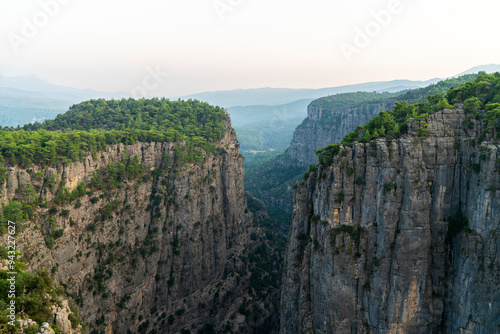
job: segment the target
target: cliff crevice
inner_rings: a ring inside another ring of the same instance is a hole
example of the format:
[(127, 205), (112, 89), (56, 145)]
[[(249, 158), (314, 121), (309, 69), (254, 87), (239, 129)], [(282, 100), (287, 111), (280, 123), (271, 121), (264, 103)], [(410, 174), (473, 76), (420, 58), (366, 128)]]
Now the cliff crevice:
[[(29, 204), (29, 188), (41, 197), (31, 220), (25, 223), (17, 241), (29, 270), (48, 269), (56, 280), (62, 284), (77, 305), (88, 332), (94, 329), (108, 333), (149, 332), (154, 329), (161, 332), (179, 333), (181, 330), (195, 332), (200, 329), (230, 329), (236, 332), (262, 330), (262, 325), (276, 327), (276, 316), (267, 310), (278, 306), (277, 288), (268, 287), (273, 296), (266, 305), (257, 295), (249, 293), (248, 284), (251, 276), (248, 257), (261, 243), (249, 240), (252, 233), (261, 236), (265, 234), (252, 226), (252, 214), (248, 212), (244, 188), (243, 158), (239, 153), (239, 143), (228, 119), (225, 136), (217, 142), (214, 152), (208, 154), (202, 163), (180, 163), (182, 149), (187, 143), (162, 143), (158, 142), (110, 145), (96, 154), (86, 156), (80, 161), (47, 168), (35, 165), (28, 168), (12, 167), (7, 171), (8, 177), (1, 189), (2, 202), (6, 205), (15, 199)], [(261, 325), (253, 322), (238, 311), (242, 305), (262, 310), (263, 316)], [(133, 176), (126, 175), (128, 164), (134, 164)], [(72, 197), (73, 191), (80, 191), (77, 199)]]
[(292, 333), (492, 333), (498, 331), (500, 315), (499, 265), (498, 239), (500, 202), (499, 147), (491, 142), (477, 140), (486, 128), (483, 123), (474, 120), (467, 128), (463, 110), (441, 110), (427, 119), (429, 136), (421, 139), (417, 134), (418, 126), (410, 121), (408, 136), (390, 141), (381, 138), (366, 144), (355, 143), (353, 148), (344, 148), (327, 169), (321, 167), (306, 180), (298, 183), (295, 190), (293, 222), (286, 254), (281, 306), (281, 333)]

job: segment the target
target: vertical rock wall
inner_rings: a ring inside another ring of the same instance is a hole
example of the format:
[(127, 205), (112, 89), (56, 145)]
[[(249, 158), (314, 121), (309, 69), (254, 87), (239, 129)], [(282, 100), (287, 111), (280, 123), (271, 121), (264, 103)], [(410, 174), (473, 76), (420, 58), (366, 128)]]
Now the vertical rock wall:
[[(281, 333), (496, 333), (500, 331), (499, 241), (500, 213), (500, 158), (498, 145), (476, 141), (485, 126), (475, 121), (472, 129), (465, 129), (463, 110), (445, 110), (429, 116), (430, 137), (422, 139), (416, 137), (416, 126), (410, 124), (409, 136), (388, 143), (385, 139), (348, 148), (335, 158), (332, 166), (311, 175), (308, 180), (300, 182), (295, 190), (293, 223), (286, 255), (281, 304)], [(460, 226), (456, 234), (450, 231), (448, 218), (456, 214), (459, 209), (468, 220), (468, 227)]]
[[(246, 208), (243, 161), (232, 125), (227, 121), (227, 134), (217, 144), (216, 150), (202, 163), (179, 167), (171, 166), (175, 156), (172, 143), (143, 143), (110, 146), (93, 157), (89, 155), (83, 161), (64, 165), (59, 168), (42, 168), (35, 166), (29, 169), (10, 168), (7, 182), (1, 188), (2, 201), (6, 203), (20, 194), (27, 184), (31, 184), (36, 193), (48, 199), (49, 204), (35, 209), (33, 221), (27, 224), (17, 240), (30, 270), (42, 268), (52, 272), (56, 280), (65, 285), (69, 293), (78, 304), (81, 316), (89, 333), (93, 328), (108, 333), (149, 332), (155, 329), (159, 332), (178, 333), (182, 330), (194, 333), (200, 328), (230, 329), (236, 332), (244, 330), (250, 333), (271, 317), (270, 308), (260, 304), (248, 292), (248, 254), (259, 244), (250, 241), (250, 234), (257, 231), (251, 226), (252, 216)], [(64, 185), (71, 190), (83, 182), (88, 184), (94, 172), (112, 163), (120, 162), (125, 152), (131, 157), (138, 156), (139, 162), (150, 168), (146, 178), (136, 181), (124, 181), (122, 185), (108, 192), (95, 191), (87, 187), (88, 193), (77, 202), (56, 205), (52, 202), (60, 186)], [(237, 311), (242, 304), (258, 306), (262, 309), (262, 321), (251, 323)], [(52, 248), (46, 241), (52, 230), (63, 230)], [(57, 180), (53, 189), (48, 184), (51, 179)]]

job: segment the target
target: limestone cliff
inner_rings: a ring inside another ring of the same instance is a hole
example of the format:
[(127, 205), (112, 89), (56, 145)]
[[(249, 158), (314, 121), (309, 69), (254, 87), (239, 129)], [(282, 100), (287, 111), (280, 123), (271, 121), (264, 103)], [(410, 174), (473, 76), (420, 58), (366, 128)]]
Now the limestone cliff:
[[(252, 214), (248, 212), (244, 192), (243, 159), (239, 153), (239, 146), (230, 122), (226, 121), (227, 134), (217, 143), (215, 152), (208, 155), (203, 164), (171, 165), (176, 157), (174, 143), (140, 143), (110, 146), (95, 156), (88, 155), (81, 162), (64, 164), (59, 168), (41, 168), (35, 165), (29, 169), (9, 168), (7, 181), (1, 188), (2, 202), (21, 196), (27, 187), (44, 197), (48, 205), (42, 205), (35, 210), (33, 222), (26, 224), (17, 242), (23, 253), (22, 260), (28, 264), (30, 270), (45, 268), (51, 270), (56, 280), (62, 283), (78, 305), (82, 320), (87, 324), (87, 333), (94, 329), (108, 333), (146, 332), (195, 333), (200, 329), (226, 329), (235, 332), (265, 330), (277, 326), (277, 316), (273, 312), (280, 297), (277, 288), (269, 287), (261, 299), (247, 287), (251, 274), (249, 256), (260, 243), (250, 240), (251, 234), (262, 235), (261, 231), (252, 226)], [(88, 184), (94, 173), (110, 164), (122, 161), (124, 153), (131, 157), (136, 157), (151, 171), (135, 182), (125, 180), (112, 190), (104, 191), (87, 188), (86, 194), (77, 201), (54, 204), (58, 189), (66, 186), (70, 191), (82, 183)], [(58, 231), (53, 245), (50, 236), (52, 231)]]
[(391, 142), (382, 139), (366, 144), (355, 144), (353, 148), (345, 148), (329, 168), (311, 174), (306, 181), (299, 182), (295, 190), (293, 222), (285, 259), (281, 307), (281, 333), (498, 333), (500, 329), (500, 237), (500, 156), (498, 143), (477, 140), (485, 126), (476, 120), (466, 128), (463, 110), (444, 110), (431, 115), (427, 121), (430, 134), (427, 138), (418, 138), (415, 124), (409, 122), (409, 135)]
[(384, 93), (370, 93), (358, 92), (331, 96), (313, 101), (308, 107), (307, 118), (295, 130), (289, 147), (284, 153), (261, 165), (247, 172), (246, 184), (248, 189), (268, 205), (277, 207), (287, 212), (293, 212), (293, 186), (303, 175), (307, 170), (309, 164), (317, 162), (316, 151), (321, 148), (330, 144), (340, 142), (345, 135), (354, 130), (356, 126), (365, 124), (382, 110), (391, 108), (395, 101), (396, 94)]
[(461, 84), (475, 79), (478, 74), (473, 74), (445, 80), (426, 87), (393, 93), (377, 93), (361, 92), (341, 94), (329, 96), (315, 100), (308, 105), (307, 118), (295, 130), (291, 144), (287, 151), (289, 157), (298, 161), (298, 164), (307, 165), (317, 162), (316, 151), (324, 146), (341, 142), (344, 136), (355, 129), (359, 125), (364, 125), (382, 110), (391, 109), (396, 101), (406, 101), (410, 103), (425, 102), (428, 96), (434, 94), (444, 94), (451, 88), (457, 87)]
[(298, 161), (298, 163), (307, 166), (311, 163), (317, 162), (316, 151), (321, 148), (330, 144), (340, 142), (346, 134), (354, 130), (356, 126), (366, 124), (370, 119), (379, 114), (380, 110), (390, 109), (396, 100), (395, 98), (381, 98), (377, 101), (373, 102), (342, 106), (338, 108), (333, 108), (330, 106), (322, 106), (321, 100), (314, 101), (308, 106), (307, 117), (294, 131), (293, 138), (287, 151), (288, 156)]

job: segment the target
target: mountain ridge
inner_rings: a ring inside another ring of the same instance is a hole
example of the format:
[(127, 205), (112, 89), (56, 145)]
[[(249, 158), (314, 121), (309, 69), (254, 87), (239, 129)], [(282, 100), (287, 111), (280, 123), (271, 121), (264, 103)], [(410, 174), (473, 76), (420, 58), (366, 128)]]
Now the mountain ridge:
[[(262, 228), (248, 208), (243, 179), (243, 160), (229, 116), (223, 109), (195, 101), (130, 100), (93, 100), (74, 106), (67, 114), (41, 124), (29, 125), (20, 130), (2, 129), (0, 179), (1, 206), (0, 234), (9, 220), (19, 227), (17, 245), (29, 270), (47, 269), (54, 280), (61, 284), (87, 326), (85, 332), (131, 333), (162, 332), (167, 328), (174, 333), (230, 330), (241, 333), (256, 330), (275, 333), (278, 326), (279, 287), (282, 243)], [(46, 319), (53, 326), (59, 326), (55, 318)], [(140, 137), (147, 132), (154, 137)]]
[(294, 197), (294, 215), (287, 251), (281, 303), (281, 334), (314, 332), (335, 333), (357, 332), (412, 333), (436, 332), (449, 333), (493, 333), (498, 331), (500, 313), (498, 279), (498, 263), (500, 255), (494, 246), (498, 241), (500, 203), (496, 198), (499, 194), (499, 146), (493, 142), (491, 133), (484, 139), (486, 124), (474, 119), (467, 119), (467, 112), (460, 108), (454, 110), (446, 109), (430, 115), (426, 120), (428, 135), (422, 139), (419, 129), (422, 125), (410, 119), (407, 136), (391, 140), (381, 138), (340, 148), (342, 153), (333, 156), (331, 165), (321, 165), (296, 186)]

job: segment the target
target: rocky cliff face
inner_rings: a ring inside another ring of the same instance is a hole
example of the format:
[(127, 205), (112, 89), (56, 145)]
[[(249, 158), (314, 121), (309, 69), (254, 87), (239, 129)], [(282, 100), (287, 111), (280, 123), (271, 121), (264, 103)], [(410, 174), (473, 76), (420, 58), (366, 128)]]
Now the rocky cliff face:
[(307, 118), (295, 130), (292, 141), (286, 153), (293, 159), (295, 159), (301, 164), (307, 165), (317, 162), (316, 151), (321, 148), (333, 143), (337, 143), (341, 141), (345, 135), (352, 131), (359, 125), (365, 124), (382, 110), (391, 108), (396, 100), (392, 98), (375, 103), (363, 104), (352, 107), (335, 108), (325, 107), (318, 105), (313, 102), (308, 106)]
[[(234, 332), (261, 330), (276, 326), (277, 316), (272, 313), (280, 296), (277, 289), (270, 287), (266, 304), (247, 291), (250, 276), (248, 256), (259, 244), (250, 240), (250, 234), (264, 234), (251, 225), (252, 216), (246, 208), (243, 178), (243, 162), (235, 134), (228, 121), (226, 135), (217, 145), (215, 153), (209, 155), (203, 164), (192, 164), (178, 169), (169, 165), (175, 156), (173, 143), (144, 143), (110, 146), (95, 157), (88, 156), (81, 162), (64, 165), (57, 169), (34, 166), (29, 170), (10, 168), (7, 182), (1, 188), (2, 200), (6, 203), (22, 193), (30, 183), (35, 191), (48, 200), (49, 204), (35, 209), (33, 222), (27, 224), (19, 237), (18, 244), (30, 269), (46, 268), (52, 271), (56, 280), (63, 284), (79, 306), (80, 312), (89, 332), (94, 328), (107, 333), (148, 332), (153, 331), (174, 333), (225, 328)], [(71, 190), (83, 182), (88, 184), (94, 172), (112, 163), (120, 162), (125, 152), (131, 157), (136, 156), (151, 172), (136, 182), (124, 180), (122, 184), (110, 191), (97, 191), (87, 188), (87, 194), (75, 202), (58, 205), (52, 204), (58, 188), (64, 185)], [(259, 319), (240, 312), (242, 304), (246, 308), (259, 310)], [(47, 240), (51, 231), (62, 231), (53, 246)]]
[(496, 333), (500, 331), (500, 238), (500, 157), (498, 144), (477, 141), (485, 126), (476, 121), (466, 130), (463, 110), (445, 110), (429, 116), (430, 136), (423, 139), (417, 138), (415, 125), (410, 124), (409, 136), (388, 143), (384, 138), (368, 144), (356, 144), (352, 149), (348, 148), (335, 158), (333, 165), (325, 170), (320, 169), (296, 187), (294, 200), (294, 214), (289, 242), (286, 253), (281, 306), (281, 333)]
[(303, 176), (310, 164), (317, 162), (316, 151), (322, 147), (341, 141), (345, 135), (352, 131), (359, 125), (365, 124), (382, 110), (390, 108), (395, 100), (391, 98), (377, 103), (356, 104), (350, 107), (335, 108), (321, 105), (320, 100), (314, 101), (308, 106), (308, 117), (294, 131), (293, 139), (289, 147), (286, 151), (269, 162), (250, 170), (246, 179), (247, 189), (264, 201), (268, 205), (277, 207), (287, 212), (293, 212), (293, 185)]

